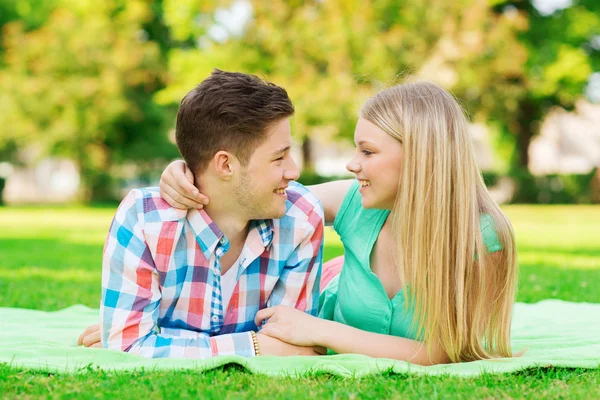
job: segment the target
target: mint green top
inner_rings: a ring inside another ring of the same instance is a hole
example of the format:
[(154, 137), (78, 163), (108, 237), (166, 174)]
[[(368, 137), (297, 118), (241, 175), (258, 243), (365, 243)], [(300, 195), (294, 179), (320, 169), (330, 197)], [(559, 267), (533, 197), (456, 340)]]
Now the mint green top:
[[(390, 301), (381, 282), (370, 266), (370, 255), (380, 231), (390, 210), (366, 209), (362, 207), (358, 182), (354, 182), (345, 197), (334, 223), (334, 228), (341, 238), (344, 248), (344, 263), (341, 273), (330, 282), (320, 296), (319, 317), (352, 326), (362, 330), (407, 338), (416, 339), (416, 332), (411, 328), (414, 311), (405, 309), (405, 293), (402, 289)], [(491, 253), (501, 249), (491, 216), (483, 214), (479, 220), (484, 242)]]

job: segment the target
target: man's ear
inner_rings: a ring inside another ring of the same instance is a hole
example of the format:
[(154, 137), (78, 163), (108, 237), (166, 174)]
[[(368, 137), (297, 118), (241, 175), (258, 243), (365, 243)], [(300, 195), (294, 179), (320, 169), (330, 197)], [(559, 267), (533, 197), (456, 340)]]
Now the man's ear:
[(239, 162), (237, 158), (232, 154), (226, 151), (219, 151), (213, 156), (212, 163), (218, 176), (224, 179), (229, 180), (237, 170)]

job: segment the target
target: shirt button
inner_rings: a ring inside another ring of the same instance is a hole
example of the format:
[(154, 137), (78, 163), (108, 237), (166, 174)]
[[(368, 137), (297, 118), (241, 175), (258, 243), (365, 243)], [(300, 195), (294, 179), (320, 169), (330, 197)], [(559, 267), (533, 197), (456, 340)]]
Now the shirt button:
[(219, 319), (220, 318), (216, 315), (213, 315), (212, 317), (212, 321), (217, 322)]
[(222, 236), (220, 240), (219, 239), (220, 244), (224, 245), (225, 244), (227, 240), (225, 236)]

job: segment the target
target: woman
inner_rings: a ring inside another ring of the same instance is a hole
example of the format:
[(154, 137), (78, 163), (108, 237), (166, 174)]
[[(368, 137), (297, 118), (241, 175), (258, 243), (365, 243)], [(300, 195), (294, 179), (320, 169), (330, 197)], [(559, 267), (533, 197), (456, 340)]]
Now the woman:
[[(460, 106), (452, 96), (439, 86), (427, 81), (399, 85), (380, 92), (368, 100), (361, 110), (355, 133), (356, 152), (346, 168), (356, 176), (356, 181), (340, 181), (309, 187), (323, 203), (326, 219), (332, 220), (344, 246), (345, 255), (341, 272), (327, 284), (321, 296), (320, 318), (311, 317), (292, 308), (276, 307), (259, 311), (256, 324), (266, 320), (261, 332), (296, 345), (325, 347), (336, 353), (359, 353), (374, 357), (393, 358), (423, 365), (511, 356), (510, 328), (516, 281), (516, 254), (514, 236), (509, 221), (489, 195), (477, 166), (466, 119)], [(173, 207), (198, 206), (192, 193), (193, 187), (184, 176), (182, 164), (171, 164), (162, 176), (161, 191)], [(341, 264), (339, 259), (323, 265), (325, 281)]]

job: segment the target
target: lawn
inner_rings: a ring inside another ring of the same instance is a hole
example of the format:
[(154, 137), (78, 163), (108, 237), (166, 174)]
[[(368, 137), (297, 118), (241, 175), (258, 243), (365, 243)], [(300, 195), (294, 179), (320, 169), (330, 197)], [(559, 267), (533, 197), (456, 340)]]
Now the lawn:
[[(59, 397), (118, 397), (122, 399), (146, 397), (259, 398), (318, 398), (325, 397), (348, 398), (432, 397), (507, 398), (600, 398), (600, 369), (586, 370), (547, 368), (532, 369), (515, 374), (497, 375), (483, 375), (475, 378), (423, 377), (407, 375), (382, 375), (356, 379), (342, 379), (325, 375), (307, 376), (301, 379), (273, 378), (249, 374), (235, 366), (199, 374), (193, 371), (142, 371), (118, 373), (94, 370), (78, 375), (51, 374), (14, 368), (0, 364), (0, 395), (5, 398), (46, 396)], [(114, 209), (110, 208), (57, 208), (0, 208), (0, 307), (18, 307), (45, 310), (57, 310), (77, 303), (98, 308), (100, 291), (100, 262), (103, 243)], [(549, 297), (572, 301), (600, 303), (600, 206), (506, 206), (505, 210), (513, 222), (519, 250), (520, 277), (518, 301), (532, 303)], [(334, 232), (327, 230), (325, 258), (329, 259), (343, 252)]]

